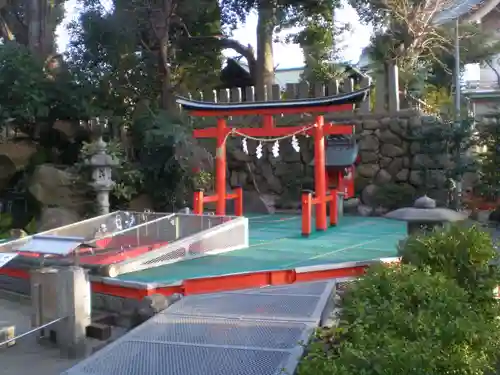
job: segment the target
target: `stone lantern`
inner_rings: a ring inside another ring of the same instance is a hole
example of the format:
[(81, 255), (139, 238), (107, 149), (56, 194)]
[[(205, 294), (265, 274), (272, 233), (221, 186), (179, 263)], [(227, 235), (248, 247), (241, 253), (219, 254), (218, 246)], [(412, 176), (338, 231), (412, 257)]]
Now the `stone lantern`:
[(468, 216), (447, 208), (440, 208), (436, 207), (436, 201), (425, 195), (417, 199), (412, 207), (401, 208), (390, 212), (385, 215), (385, 218), (403, 221), (407, 222), (407, 231), (408, 235), (430, 231), (436, 228), (444, 228), (451, 223), (465, 220)]
[(107, 145), (102, 138), (102, 134), (100, 131), (97, 138), (92, 144), (94, 153), (86, 163), (92, 169), (92, 181), (88, 184), (96, 191), (97, 207), (99, 214), (105, 214), (109, 213), (109, 195), (115, 184), (115, 183), (112, 179), (112, 169), (118, 165), (118, 161), (107, 153)]

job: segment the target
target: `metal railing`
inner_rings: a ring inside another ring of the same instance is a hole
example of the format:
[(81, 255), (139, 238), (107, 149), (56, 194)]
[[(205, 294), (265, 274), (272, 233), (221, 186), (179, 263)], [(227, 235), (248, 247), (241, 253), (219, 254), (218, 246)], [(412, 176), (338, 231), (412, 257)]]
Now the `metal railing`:
[(496, 80), (476, 80), (472, 81), (469, 81), (465, 83), (464, 88), (466, 90), (500, 90), (500, 82)]
[(128, 258), (117, 264), (116, 272), (119, 274), (138, 271), (168, 264), (183, 260), (191, 259), (211, 254), (225, 252), (248, 247), (248, 219), (242, 217), (201, 215), (192, 215), (176, 214), (173, 219), (176, 232), (174, 241), (166, 243), (135, 258)]
[(58, 318), (42, 325), (32, 329), (28, 331), (9, 339), (2, 342), (0, 342), (0, 348), (1, 348), (8, 345), (9, 344), (29, 335), (37, 332), (41, 330), (57, 323), (67, 318), (62, 317), (64, 318)]

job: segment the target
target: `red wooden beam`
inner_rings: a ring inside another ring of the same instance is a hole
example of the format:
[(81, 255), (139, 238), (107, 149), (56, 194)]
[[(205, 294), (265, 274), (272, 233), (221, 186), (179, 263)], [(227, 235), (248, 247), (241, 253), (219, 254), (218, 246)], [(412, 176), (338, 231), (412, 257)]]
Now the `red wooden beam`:
[[(235, 131), (246, 136), (261, 137), (278, 137), (290, 135), (305, 129), (298, 135), (306, 135), (313, 136), (313, 129), (305, 130), (308, 126), (294, 126), (292, 127), (274, 127), (269, 129), (259, 128), (234, 128)], [(340, 135), (353, 134), (354, 127), (350, 125), (327, 124), (324, 128), (324, 135)], [(217, 128), (206, 128), (204, 129), (195, 129), (192, 135), (196, 138), (217, 138)], [(232, 132), (231, 128), (227, 128), (226, 134), (230, 134)]]
[(270, 115), (293, 114), (304, 114), (306, 113), (323, 114), (330, 112), (351, 111), (355, 108), (353, 104), (336, 104), (336, 105), (317, 107), (280, 108), (271, 108), (267, 109), (263, 108), (257, 109), (238, 109), (216, 110), (193, 110), (188, 113), (193, 116), (208, 117), (242, 116), (251, 115), (255, 116)]

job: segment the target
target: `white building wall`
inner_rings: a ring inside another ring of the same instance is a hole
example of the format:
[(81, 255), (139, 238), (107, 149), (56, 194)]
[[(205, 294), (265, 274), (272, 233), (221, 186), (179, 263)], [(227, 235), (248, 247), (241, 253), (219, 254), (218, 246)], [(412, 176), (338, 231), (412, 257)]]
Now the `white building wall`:
[[(498, 39), (500, 39), (500, 7), (497, 7), (497, 9), (491, 12), (485, 17), (482, 19), (481, 24), (484, 29), (489, 31), (495, 34)], [(482, 66), (480, 72), (480, 80), (479, 85), (485, 88), (498, 88), (498, 78), (493, 69), (487, 66)], [(500, 74), (500, 53), (493, 58), (493, 66)]]
[(304, 68), (300, 67), (299, 68), (281, 69), (276, 69), (275, 74), (275, 84), (279, 84), (282, 89), (286, 88), (286, 84), (295, 84), (300, 82), (300, 77), (303, 72)]

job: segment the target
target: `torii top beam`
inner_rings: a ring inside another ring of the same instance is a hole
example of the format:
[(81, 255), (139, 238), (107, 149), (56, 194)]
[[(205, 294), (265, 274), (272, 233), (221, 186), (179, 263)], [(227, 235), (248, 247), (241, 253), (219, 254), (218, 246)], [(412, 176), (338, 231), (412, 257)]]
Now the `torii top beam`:
[(352, 110), (354, 105), (367, 99), (369, 94), (370, 86), (353, 92), (325, 97), (317, 98), (296, 99), (283, 101), (244, 102), (238, 103), (217, 103), (197, 101), (181, 97), (177, 97), (177, 103), (181, 105), (184, 110), (189, 111), (191, 115), (195, 116), (214, 117), (239, 116), (250, 115), (269, 115), (292, 114), (315, 113), (322, 113)]

